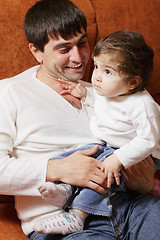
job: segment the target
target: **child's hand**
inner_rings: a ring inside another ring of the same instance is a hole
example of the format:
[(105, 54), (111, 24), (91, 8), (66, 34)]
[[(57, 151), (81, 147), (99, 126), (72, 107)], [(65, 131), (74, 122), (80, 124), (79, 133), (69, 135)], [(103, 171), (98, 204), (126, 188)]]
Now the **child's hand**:
[(77, 82), (67, 81), (69, 80), (58, 79), (60, 85), (63, 89), (60, 93), (61, 95), (68, 94), (69, 94), (77, 98), (81, 99), (85, 99), (86, 95), (86, 90), (85, 85), (84, 87), (81, 83)]
[(106, 173), (107, 179), (107, 187), (110, 188), (112, 183), (114, 182), (114, 177), (117, 184), (118, 186), (120, 183), (120, 169), (122, 168), (122, 164), (121, 163), (113, 153), (112, 155), (111, 155), (105, 159), (103, 163), (102, 164), (101, 170)]

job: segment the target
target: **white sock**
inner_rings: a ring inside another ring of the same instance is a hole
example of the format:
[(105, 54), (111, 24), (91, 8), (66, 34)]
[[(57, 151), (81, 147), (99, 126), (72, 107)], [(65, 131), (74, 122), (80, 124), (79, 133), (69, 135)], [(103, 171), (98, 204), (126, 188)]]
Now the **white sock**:
[(58, 207), (63, 208), (63, 207), (69, 198), (72, 194), (72, 189), (71, 185), (65, 184), (63, 183), (57, 184), (49, 182), (46, 182), (42, 184), (41, 185), (38, 189), (42, 197), (45, 201)]
[(80, 215), (75, 213), (75, 210), (74, 212), (70, 211), (71, 212), (66, 212), (56, 215), (54, 215), (46, 220), (40, 221), (34, 225), (33, 230), (40, 233), (49, 234), (60, 234), (65, 235), (70, 233), (77, 232), (83, 230), (84, 224), (84, 219)]

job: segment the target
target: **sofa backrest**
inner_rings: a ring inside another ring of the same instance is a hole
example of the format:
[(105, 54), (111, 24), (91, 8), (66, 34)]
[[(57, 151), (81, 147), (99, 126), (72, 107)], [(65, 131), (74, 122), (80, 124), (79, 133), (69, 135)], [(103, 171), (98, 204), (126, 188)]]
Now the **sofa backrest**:
[[(83, 12), (87, 18), (88, 26), (87, 30), (90, 48), (92, 53), (95, 43), (101, 38), (115, 31), (124, 29), (142, 32), (149, 45), (151, 45), (155, 52), (154, 63), (154, 70), (151, 81), (149, 85), (149, 90), (153, 97), (160, 103), (160, 50), (160, 29), (159, 25), (160, 19), (160, 0), (126, 0), (128, 1), (120, 0), (72, 0)], [(23, 71), (37, 63), (28, 48), (28, 43), (23, 30), (23, 23), (24, 17), (27, 11), (37, 0), (5, 0), (7, 1), (0, 0), (0, 25), (1, 33), (0, 44), (1, 48), (0, 53), (0, 79), (13, 76)], [(83, 80), (90, 81), (92, 70), (93, 71), (91, 57)]]
[(160, 29), (159, 25), (160, 19), (160, 1), (158, 0), (99, 0), (91, 0), (96, 16), (96, 20), (98, 29), (99, 39), (115, 31), (120, 30), (124, 30), (124, 29), (128, 30), (137, 31), (141, 33), (144, 37), (147, 42), (153, 49), (155, 54), (154, 59), (154, 69), (152, 77), (148, 89), (160, 105)]
[[(23, 25), (24, 17), (27, 11), (31, 6), (35, 4), (36, 0), (5, 0), (7, 1), (0, 0), (0, 27), (1, 31), (0, 44), (1, 48), (0, 53), (0, 79), (2, 79), (13, 76), (23, 71), (36, 64), (38, 64), (30, 52), (28, 48), (28, 43), (23, 29)], [(88, 24), (88, 28), (87, 32), (88, 32), (89, 43), (92, 52), (95, 42), (97, 34), (97, 29), (94, 10), (90, 0), (72, 0), (76, 5), (81, 8), (87, 17)], [(90, 77), (90, 69), (91, 59), (90, 59), (86, 73), (84, 77), (84, 81), (89, 81)]]
[(13, 76), (38, 63), (34, 59), (28, 48), (28, 43), (25, 36), (23, 29), (23, 22), (25, 14), (29, 7), (33, 5), (37, 1), (30, 0), (24, 1), (26, 0), (5, 0), (7, 1), (0, 0), (0, 27), (1, 31), (0, 44), (0, 79)]

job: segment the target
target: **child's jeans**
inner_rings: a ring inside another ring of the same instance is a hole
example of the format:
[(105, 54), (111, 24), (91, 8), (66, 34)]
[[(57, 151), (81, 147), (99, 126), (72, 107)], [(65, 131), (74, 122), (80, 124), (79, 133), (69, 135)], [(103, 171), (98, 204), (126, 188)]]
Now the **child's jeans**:
[[(100, 194), (93, 190), (89, 188), (82, 188), (78, 187), (73, 201), (70, 207), (73, 208), (79, 209), (88, 213), (96, 215), (108, 216), (108, 217), (112, 215), (112, 206), (110, 202), (110, 197), (113, 193), (118, 192), (123, 192), (125, 191), (124, 178), (122, 171), (121, 173), (121, 183), (118, 187), (115, 182), (111, 188), (111, 190), (110, 188), (104, 196), (104, 194)], [(105, 144), (106, 145), (99, 145), (99, 148), (97, 152), (91, 157), (93, 157), (102, 162), (116, 150)], [(55, 158), (64, 158), (70, 155), (76, 151), (88, 149), (93, 147), (95, 145), (91, 144), (90, 144), (72, 151), (69, 151), (59, 155), (59, 156)]]
[[(79, 209), (86, 212), (91, 214), (105, 216), (110, 217), (112, 214), (112, 205), (110, 201), (110, 197), (118, 192), (122, 192), (124, 193), (126, 191), (125, 182), (124, 176), (122, 170), (121, 173), (121, 183), (118, 187), (115, 182), (110, 189), (109, 189), (105, 195), (104, 194), (100, 194), (89, 188), (82, 188), (78, 187), (73, 201), (70, 206), (72, 208)], [(112, 154), (116, 149), (111, 147), (106, 144), (102, 145), (99, 145), (99, 149), (98, 150), (92, 157), (96, 158), (98, 160), (103, 162), (106, 158)], [(91, 144), (90, 144), (77, 149), (76, 150), (72, 150), (59, 155), (60, 156), (56, 157), (61, 159), (66, 157), (79, 150), (83, 150), (91, 148), (95, 145)], [(158, 163), (159, 165), (160, 161), (154, 158), (155, 164), (156, 162), (155, 169), (156, 169)]]

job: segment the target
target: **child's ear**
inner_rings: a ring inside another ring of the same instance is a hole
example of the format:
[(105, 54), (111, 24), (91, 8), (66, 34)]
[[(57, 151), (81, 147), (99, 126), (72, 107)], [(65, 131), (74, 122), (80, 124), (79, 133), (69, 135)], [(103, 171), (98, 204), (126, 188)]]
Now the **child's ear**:
[(29, 48), (31, 52), (39, 63), (42, 64), (43, 60), (42, 56), (42, 52), (36, 47), (35, 47), (33, 43), (29, 43)]
[(129, 82), (129, 90), (133, 90), (134, 89), (138, 86), (139, 86), (142, 81), (141, 77), (137, 75), (138, 76), (134, 76)]

